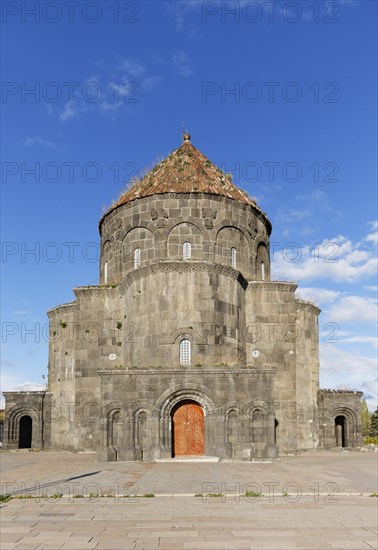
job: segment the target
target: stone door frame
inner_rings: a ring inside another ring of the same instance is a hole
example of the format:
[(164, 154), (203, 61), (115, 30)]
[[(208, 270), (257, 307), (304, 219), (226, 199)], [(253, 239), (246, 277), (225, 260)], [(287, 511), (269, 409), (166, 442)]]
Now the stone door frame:
[(174, 450), (172, 446), (172, 412), (175, 406), (182, 401), (193, 401), (202, 407), (204, 418), (204, 455), (208, 454), (209, 440), (209, 430), (206, 428), (208, 415), (215, 410), (215, 406), (212, 400), (208, 395), (208, 388), (205, 388), (198, 384), (193, 384), (186, 387), (179, 387), (171, 388), (162, 394), (158, 400), (157, 405), (159, 411), (159, 439), (162, 456), (168, 457), (172, 457)]

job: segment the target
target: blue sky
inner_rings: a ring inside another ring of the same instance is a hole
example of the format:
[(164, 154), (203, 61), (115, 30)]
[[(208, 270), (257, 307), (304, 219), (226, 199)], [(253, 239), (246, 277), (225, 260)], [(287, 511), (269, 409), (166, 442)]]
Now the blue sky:
[(47, 372), (46, 310), (73, 299), (72, 287), (98, 283), (98, 221), (105, 207), (109, 206), (132, 177), (175, 149), (181, 143), (181, 122), (190, 130), (193, 144), (228, 173), (232, 173), (234, 182), (253, 195), (272, 221), (272, 267), (274, 278), (299, 282), (298, 296), (320, 305), (321, 386), (364, 390), (370, 408), (376, 407), (377, 353), (377, 279), (376, 90), (377, 5), (374, 1), (301, 2), (202, 2), (198, 0), (170, 2), (79, 2), (2, 2), (2, 330), (2, 390), (38, 388)]

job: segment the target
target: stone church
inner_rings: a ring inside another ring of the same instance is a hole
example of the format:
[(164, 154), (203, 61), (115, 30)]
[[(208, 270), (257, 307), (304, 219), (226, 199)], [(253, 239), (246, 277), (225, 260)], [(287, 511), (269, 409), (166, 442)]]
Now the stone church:
[(318, 307), (295, 297), (295, 282), (271, 281), (269, 243), (272, 226), (267, 216), (247, 194), (232, 183), (231, 178), (192, 145), (187, 132), (180, 146), (123, 194), (102, 217), (99, 224), (101, 240), (100, 285), (74, 288), (75, 300), (48, 311), (50, 330), (48, 384), (44, 392), (6, 392), (6, 419), (4, 448), (47, 448), (55, 450), (94, 451), (101, 461), (150, 460), (190, 455), (219, 457), (225, 459), (250, 460), (277, 457), (279, 453), (300, 452), (317, 448), (354, 447), (361, 444), (360, 392), (319, 389)]

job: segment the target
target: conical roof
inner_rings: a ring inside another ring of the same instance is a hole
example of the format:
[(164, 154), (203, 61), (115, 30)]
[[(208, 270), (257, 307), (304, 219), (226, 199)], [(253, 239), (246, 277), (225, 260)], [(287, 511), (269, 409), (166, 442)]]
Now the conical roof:
[(155, 194), (174, 193), (206, 193), (223, 196), (250, 205), (256, 206), (255, 200), (249, 197), (247, 193), (235, 186), (229, 177), (204, 155), (191, 144), (189, 134), (186, 132), (182, 145), (158, 164), (145, 176), (122, 195), (112, 206), (106, 214), (118, 207), (139, 198), (150, 196)]

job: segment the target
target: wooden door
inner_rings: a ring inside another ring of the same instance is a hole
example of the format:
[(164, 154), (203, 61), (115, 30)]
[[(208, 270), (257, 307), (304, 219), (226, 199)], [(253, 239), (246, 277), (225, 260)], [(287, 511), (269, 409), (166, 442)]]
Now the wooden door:
[(173, 444), (174, 456), (191, 455), (204, 455), (204, 415), (202, 407), (197, 403), (189, 401), (185, 401), (178, 404), (175, 408), (172, 415), (173, 433)]

